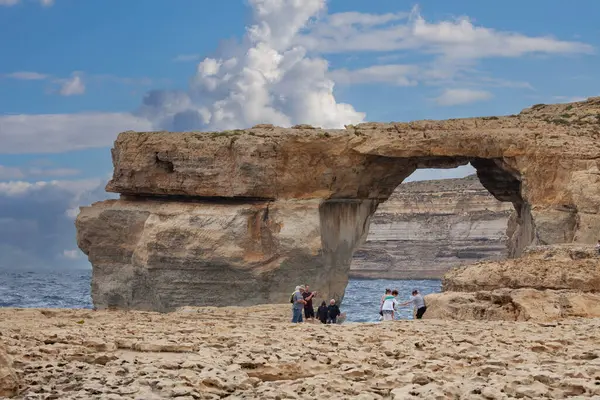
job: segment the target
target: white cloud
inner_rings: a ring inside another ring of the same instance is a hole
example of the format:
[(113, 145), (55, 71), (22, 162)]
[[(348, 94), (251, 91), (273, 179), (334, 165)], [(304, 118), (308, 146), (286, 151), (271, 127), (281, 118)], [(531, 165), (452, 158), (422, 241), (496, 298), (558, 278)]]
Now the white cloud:
[(37, 153), (54, 153), (96, 147), (111, 146), (118, 133), (129, 130), (144, 131), (152, 130), (152, 124), (147, 120), (128, 113), (82, 113), (78, 114), (64, 114), (14, 115), (0, 116), (0, 154)]
[(48, 75), (36, 72), (26, 71), (19, 71), (11, 73), (5, 75), (6, 77), (19, 80), (43, 80), (48, 78)]
[(44, 6), (49, 7), (47, 6), (52, 6), (54, 4), (54, 0), (40, 0), (41, 4)]
[(71, 78), (65, 81), (60, 88), (59, 93), (64, 96), (80, 95), (85, 92), (85, 85), (80, 75), (75, 73)]
[[(421, 84), (449, 88), (436, 99), (439, 105), (465, 104), (489, 99), (493, 94), (481, 88), (494, 87), (532, 88), (528, 83), (491, 77), (475, 69), (476, 60), (488, 57), (516, 57), (534, 53), (553, 54), (590, 53), (595, 50), (586, 43), (501, 31), (475, 25), (467, 18), (434, 22), (426, 21), (415, 8), (411, 13), (373, 14), (351, 12), (325, 15), (325, 0), (248, 0), (253, 12), (253, 20), (240, 43), (226, 43), (216, 54), (201, 61), (187, 91), (154, 90), (147, 93), (140, 108), (132, 114), (25, 115), (0, 117), (0, 138), (3, 144), (0, 152), (55, 152), (110, 145), (116, 134), (124, 130), (215, 130), (243, 128), (264, 122), (285, 126), (302, 123), (325, 127), (338, 127), (363, 121), (366, 116), (349, 105), (338, 103), (333, 93), (334, 84), (384, 83), (402, 86)], [(355, 70), (341, 69), (330, 71), (328, 61), (314, 54), (346, 51), (385, 52), (386, 61), (396, 56), (417, 55), (419, 63), (369, 65)], [(81, 75), (76, 74), (62, 90), (63, 94), (81, 93), (85, 90)], [(195, 54), (185, 54), (175, 59), (194, 60)], [(86, 84), (94, 77), (85, 75)]]
[[(337, 103), (333, 94), (334, 82), (328, 77), (328, 62), (321, 58), (307, 56), (306, 48), (293, 44), (300, 31), (313, 18), (325, 9), (325, 0), (289, 1), (249, 0), (255, 20), (248, 28), (241, 46), (220, 49), (220, 55), (206, 58), (200, 62), (188, 92), (156, 91), (148, 93), (139, 112), (160, 128), (176, 130), (208, 129), (213, 130), (243, 128), (262, 123), (270, 123), (282, 126), (304, 123), (322, 127), (342, 127), (346, 124), (362, 122), (365, 115), (355, 110), (351, 105)], [(346, 15), (350, 19), (358, 17)]]
[(78, 268), (89, 268), (89, 264), (77, 249), (75, 228), (73, 220), (80, 205), (85, 205), (114, 196), (103, 192), (106, 179), (100, 179), (41, 181), (32, 183), (20, 181), (0, 182), (0, 270), (28, 270)]
[(354, 25), (368, 27), (381, 25), (405, 19), (411, 14), (405, 12), (381, 14), (374, 14), (355, 12), (342, 12), (340, 13), (333, 14), (328, 17), (328, 24), (334, 27), (346, 27)]
[(27, 167), (9, 167), (0, 165), (0, 180), (9, 180), (29, 178), (56, 177), (64, 177), (77, 175), (81, 172), (75, 169), (65, 168), (44, 168), (25, 166)]
[(329, 75), (335, 82), (342, 84), (384, 83), (389, 83), (400, 86), (409, 86), (417, 84), (417, 81), (414, 79), (419, 71), (418, 67), (414, 65), (391, 64), (389, 65), (377, 65), (355, 70), (340, 69), (332, 71)]
[(82, 254), (81, 250), (64, 250), (63, 253), (63, 257), (70, 259), (75, 259), (82, 258), (83, 256), (83, 252)]
[[(500, 31), (476, 25), (467, 17), (428, 23), (421, 15), (417, 6), (409, 13), (387, 14), (378, 15), (352, 12), (326, 15), (294, 38), (294, 42), (314, 52), (321, 53), (367, 52), (372, 53), (382, 52), (387, 53), (374, 59), (388, 64), (368, 66), (354, 71), (339, 69), (329, 74), (336, 83), (352, 84), (361, 83), (387, 83), (395, 85), (412, 85), (418, 83), (441, 86), (452, 85), (485, 86), (531, 88), (530, 83), (495, 80), (482, 75), (472, 67), (480, 59), (495, 57), (519, 57), (531, 54), (563, 55), (568, 54), (589, 54), (595, 52), (593, 47), (582, 42), (560, 40), (547, 36), (529, 36), (513, 32)], [(404, 64), (389, 64), (392, 59), (415, 57), (419, 60), (412, 65)]]
[(94, 178), (89, 179), (73, 180), (59, 180), (45, 181), (29, 182), (16, 180), (7, 182), (0, 182), (0, 195), (11, 197), (19, 197), (27, 194), (31, 194), (46, 188), (58, 188), (76, 197), (81, 195), (83, 193), (94, 189), (104, 182), (104, 179)]
[(492, 93), (485, 91), (481, 90), (463, 89), (446, 89), (442, 94), (435, 99), (437, 104), (443, 106), (449, 106), (462, 105), (480, 101), (490, 100), (493, 97)]
[(547, 36), (528, 36), (517, 33), (501, 31), (474, 25), (468, 17), (462, 17), (452, 21), (427, 22), (421, 15), (416, 6), (404, 24), (387, 24), (384, 18), (380, 19), (376, 27), (370, 26), (371, 14), (359, 14), (351, 18), (343, 17), (347, 13), (329, 15), (310, 27), (308, 32), (296, 38), (296, 42), (312, 50), (323, 53), (335, 53), (355, 51), (375, 52), (405, 50), (415, 50), (423, 53), (440, 55), (450, 58), (477, 59), (491, 57), (516, 57), (533, 53), (557, 54), (594, 53), (594, 48), (587, 44), (574, 41), (563, 41)]

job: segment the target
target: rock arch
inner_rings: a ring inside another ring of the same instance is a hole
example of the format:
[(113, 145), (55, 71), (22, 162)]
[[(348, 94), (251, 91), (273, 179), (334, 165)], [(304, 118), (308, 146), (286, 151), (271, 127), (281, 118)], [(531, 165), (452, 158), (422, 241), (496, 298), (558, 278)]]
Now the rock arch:
[(337, 130), (323, 130), (303, 125), (287, 129), (262, 124), (246, 130), (218, 132), (125, 132), (120, 134), (113, 149), (114, 174), (106, 190), (121, 193), (121, 198), (83, 207), (77, 219), (78, 243), (93, 265), (92, 297), (97, 308), (113, 306), (164, 311), (186, 305), (244, 305), (287, 301), (294, 284), (308, 282), (326, 297), (343, 297), (352, 253), (366, 237), (370, 216), (401, 182), (418, 168), (449, 168), (472, 163), (482, 184), (499, 200), (512, 202), (516, 211), (509, 228), (511, 255), (517, 258), (528, 244), (591, 243), (600, 234), (600, 97), (577, 103), (533, 106), (514, 116), (400, 123), (368, 123)]

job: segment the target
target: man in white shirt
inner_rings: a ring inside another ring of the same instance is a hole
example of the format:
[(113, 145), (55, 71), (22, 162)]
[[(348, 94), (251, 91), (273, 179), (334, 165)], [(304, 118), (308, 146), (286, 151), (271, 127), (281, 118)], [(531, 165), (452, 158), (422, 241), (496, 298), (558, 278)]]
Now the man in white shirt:
[(423, 296), (416, 289), (412, 291), (412, 295), (409, 300), (409, 301), (399, 304), (400, 306), (404, 306), (408, 305), (412, 303), (416, 312), (416, 319), (421, 319), (427, 309)]

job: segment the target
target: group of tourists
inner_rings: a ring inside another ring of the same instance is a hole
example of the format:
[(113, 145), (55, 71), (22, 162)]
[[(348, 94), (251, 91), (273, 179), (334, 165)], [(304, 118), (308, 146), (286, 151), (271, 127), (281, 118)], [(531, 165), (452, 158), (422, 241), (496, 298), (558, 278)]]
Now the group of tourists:
[(399, 293), (397, 290), (385, 289), (385, 294), (381, 297), (380, 306), (380, 313), (381, 319), (385, 321), (390, 320), (395, 320), (396, 307), (406, 306), (412, 304), (414, 308), (416, 319), (422, 319), (427, 309), (424, 298), (417, 289), (414, 289), (408, 301), (401, 303), (399, 303), (396, 299)]
[[(337, 319), (341, 313), (339, 307), (336, 303), (335, 299), (331, 299), (328, 306), (324, 300), (318, 308), (316, 314), (313, 305), (313, 298), (317, 295), (317, 291), (311, 293), (309, 285), (297, 286), (289, 301), (293, 304), (292, 309), (293, 310), (292, 323), (302, 323), (305, 318), (307, 322), (315, 322), (315, 317), (323, 324), (333, 324), (337, 323)], [(303, 316), (303, 310), (304, 312), (304, 319)]]
[[(335, 324), (341, 314), (339, 307), (336, 303), (335, 299), (331, 299), (328, 306), (324, 300), (316, 311), (313, 306), (313, 299), (318, 293), (315, 291), (311, 293), (309, 285), (299, 286), (295, 286), (295, 290), (289, 299), (292, 304), (292, 323), (313, 322), (317, 320), (324, 324)], [(417, 320), (421, 319), (425, 313), (427, 309), (424, 298), (417, 289), (414, 289), (408, 301), (401, 303), (396, 300), (399, 293), (397, 290), (385, 289), (385, 294), (381, 297), (379, 313), (383, 321), (396, 320), (396, 308), (413, 304)]]

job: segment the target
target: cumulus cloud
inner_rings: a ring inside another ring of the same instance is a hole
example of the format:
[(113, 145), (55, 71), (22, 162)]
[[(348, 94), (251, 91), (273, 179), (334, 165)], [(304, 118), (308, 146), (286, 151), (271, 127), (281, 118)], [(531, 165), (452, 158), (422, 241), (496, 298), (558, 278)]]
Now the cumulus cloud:
[[(53, 152), (110, 145), (120, 130), (215, 130), (243, 128), (264, 122), (285, 126), (302, 123), (325, 127), (339, 127), (364, 121), (365, 114), (356, 110), (349, 104), (338, 103), (334, 95), (334, 84), (360, 84), (381, 83), (405, 86), (424, 84), (448, 89), (437, 98), (438, 105), (464, 104), (488, 99), (493, 95), (485, 89), (495, 87), (532, 88), (527, 82), (498, 79), (476, 70), (476, 62), (481, 59), (495, 57), (516, 57), (534, 54), (564, 55), (593, 53), (593, 47), (582, 42), (561, 40), (547, 36), (531, 36), (477, 26), (467, 17), (438, 21), (426, 21), (416, 7), (410, 12), (379, 14), (348, 12), (326, 15), (325, 0), (248, 0), (253, 12), (252, 21), (240, 42), (227, 42), (213, 55), (200, 60), (187, 90), (153, 90), (146, 93), (139, 108), (131, 114), (84, 114), (51, 116), (27, 115), (0, 117), (0, 138), (3, 144), (0, 152)], [(343, 52), (381, 54), (385, 63), (381, 65), (363, 64), (362, 68), (330, 70), (328, 63), (321, 54)], [(93, 76), (79, 74), (64, 82), (63, 94), (75, 94), (85, 91), (84, 79), (89, 85)], [(390, 64), (391, 60), (409, 55), (416, 56), (418, 61)], [(199, 57), (192, 52), (176, 57), (174, 61), (194, 61)]]
[(342, 127), (346, 124), (362, 122), (366, 114), (355, 111), (351, 105), (338, 103), (333, 94), (334, 83), (328, 75), (328, 62), (320, 57), (309, 57), (305, 48), (294, 43), (296, 37), (307, 22), (325, 9), (325, 0), (291, 1), (249, 0), (253, 10), (253, 23), (247, 30), (241, 44), (220, 49), (218, 56), (205, 58), (198, 64), (196, 73), (187, 92), (155, 91), (148, 93), (138, 114), (153, 121), (157, 127), (175, 130), (207, 129), (214, 130), (243, 128), (262, 123), (270, 123), (282, 126), (305, 123), (323, 127)]
[(0, 182), (0, 270), (28, 270), (78, 268), (89, 268), (89, 264), (77, 249), (73, 219), (80, 204), (84, 205), (108, 197), (104, 190), (105, 180), (91, 179), (90, 180), (38, 182), (32, 183), (20, 181)]
[(126, 130), (147, 131), (152, 130), (152, 124), (147, 120), (128, 113), (81, 113), (79, 114), (64, 114), (14, 115), (0, 116), (0, 153), (10, 154), (29, 153), (53, 153), (97, 147), (111, 146), (118, 133)]
[(60, 94), (64, 96), (80, 95), (85, 93), (85, 85), (80, 75), (75, 73), (70, 79), (64, 81), (59, 91)]
[(489, 100), (493, 97), (492, 93), (485, 91), (481, 90), (463, 89), (446, 89), (441, 95), (435, 98), (435, 102), (441, 106), (449, 106), (462, 105), (476, 102)]

